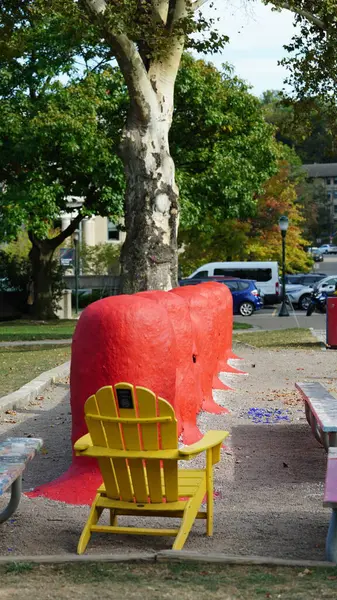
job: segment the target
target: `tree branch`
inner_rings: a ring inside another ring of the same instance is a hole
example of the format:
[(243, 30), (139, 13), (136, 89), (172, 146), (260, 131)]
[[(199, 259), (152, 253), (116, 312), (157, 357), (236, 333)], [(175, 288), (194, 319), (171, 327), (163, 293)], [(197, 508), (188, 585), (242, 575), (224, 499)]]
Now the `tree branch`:
[[(319, 28), (323, 30), (326, 30), (327, 28), (326, 24), (320, 19), (305, 9), (293, 7), (286, 2), (282, 2), (279, 6), (279, 7), (290, 11), (303, 17), (313, 24), (317, 26)], [(201, 0), (196, 0), (199, 1)]]
[(150, 0), (152, 1), (152, 5), (155, 13), (159, 18), (161, 22), (165, 25), (167, 21), (168, 14), (169, 8), (169, 0)]
[(84, 217), (80, 212), (69, 225), (66, 229), (56, 236), (48, 240), (48, 245), (51, 250), (54, 250), (60, 245), (69, 237), (73, 234), (78, 227), (80, 223)]
[(107, 7), (105, 0), (84, 0), (87, 9), (98, 25), (102, 28), (104, 36), (112, 49), (125, 79), (130, 94), (130, 98), (136, 111), (141, 120), (147, 121), (150, 117), (151, 109), (154, 105), (155, 99), (155, 94), (149, 79), (147, 71), (141, 56), (137, 49), (135, 44), (124, 34), (116, 34), (110, 30), (104, 18)]
[(195, 1), (191, 3), (191, 8), (194, 12), (195, 11), (202, 7), (201, 6), (209, 1), (210, 0), (195, 0)]

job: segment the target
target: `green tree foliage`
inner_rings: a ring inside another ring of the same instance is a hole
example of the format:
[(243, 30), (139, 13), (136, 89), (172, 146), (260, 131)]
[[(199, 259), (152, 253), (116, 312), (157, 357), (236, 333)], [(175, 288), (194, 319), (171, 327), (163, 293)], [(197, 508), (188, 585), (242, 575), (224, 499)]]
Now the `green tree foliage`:
[(297, 100), (287, 97), (280, 91), (268, 90), (262, 96), (261, 101), (265, 118), (270, 123), (276, 126), (276, 139), (294, 149), (304, 164), (337, 162), (337, 151), (336, 142), (337, 130), (336, 107), (331, 102), (318, 98), (302, 98)]
[(295, 175), (292, 167), (287, 161), (283, 160), (279, 164), (279, 171), (265, 185), (264, 192), (256, 198), (255, 214), (249, 219), (229, 219), (222, 222), (216, 221), (211, 213), (207, 213), (204, 231), (190, 230), (182, 233), (181, 242), (184, 250), (180, 257), (180, 264), (182, 272), (185, 276), (189, 274), (196, 268), (208, 262), (238, 260), (276, 260), (281, 263), (281, 239), (278, 224), (279, 217), (284, 214), (288, 214), (290, 225), (287, 235), (287, 272), (307, 271), (313, 263), (304, 250), (308, 243), (303, 237), (302, 230), (304, 219), (302, 215), (302, 207), (297, 201), (297, 184), (302, 178), (300, 174)]
[(178, 75), (176, 85), (174, 117), (170, 135), (172, 153), (176, 166), (182, 206), (182, 226), (185, 230), (192, 227), (202, 229), (205, 225), (205, 214), (211, 210), (213, 219), (221, 221), (225, 218), (245, 217), (252, 214), (255, 204), (255, 194), (262, 191), (263, 184), (277, 169), (276, 161), (278, 153), (274, 139), (274, 128), (265, 122), (259, 101), (249, 93), (247, 85), (235, 75), (229, 67), (224, 65), (222, 71), (217, 70), (213, 65), (202, 60), (195, 60), (187, 54), (183, 60)]
[[(32, 4), (8, 1), (0, 5), (0, 25), (3, 36), (0, 46), (0, 179), (2, 186), (0, 197), (0, 232), (3, 241), (12, 239), (24, 224), (32, 244), (31, 254), (32, 278), (36, 316), (43, 317), (53, 316), (50, 309), (51, 288), (49, 278), (55, 250), (76, 228), (83, 217), (92, 214), (109, 215), (113, 218), (121, 214), (124, 179), (121, 165), (116, 153), (116, 131), (121, 129), (126, 108), (120, 98), (125, 96), (121, 76), (118, 70), (91, 62), (100, 49), (91, 45), (90, 35), (73, 20), (52, 12), (42, 18)], [(67, 201), (74, 196), (84, 199), (82, 210), (65, 231), (51, 238), (49, 233), (54, 220), (59, 218), (60, 212), (67, 209)], [(80, 73), (77, 72), (77, 60), (82, 60), (83, 66)]]
[(279, 8), (286, 8), (294, 12), (294, 22), (298, 29), (290, 44), (285, 47), (289, 54), (282, 62), (288, 67), (289, 71), (288, 83), (292, 85), (299, 98), (315, 97), (320, 96), (325, 99), (329, 96), (333, 98), (336, 86), (335, 77), (337, 62), (336, 48), (337, 44), (337, 0), (264, 0), (264, 4), (270, 4)]
[(82, 270), (84, 274), (97, 275), (118, 275), (120, 270), (120, 266), (119, 262), (121, 245), (119, 244), (104, 243), (93, 246), (89, 246), (86, 244), (81, 244), (80, 254)]

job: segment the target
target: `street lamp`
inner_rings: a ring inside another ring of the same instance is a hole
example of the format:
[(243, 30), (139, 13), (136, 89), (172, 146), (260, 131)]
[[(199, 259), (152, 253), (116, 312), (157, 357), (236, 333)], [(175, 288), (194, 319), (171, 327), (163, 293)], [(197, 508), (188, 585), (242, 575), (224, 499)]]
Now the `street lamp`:
[(288, 216), (281, 216), (279, 220), (279, 225), (282, 237), (282, 304), (279, 313), (278, 317), (290, 317), (286, 304), (286, 300), (285, 279), (285, 254), (286, 236), (289, 224)]
[(75, 278), (75, 311), (76, 315), (78, 315), (79, 309), (79, 231), (80, 230), (76, 229), (73, 234), (73, 238), (75, 251), (75, 262), (74, 266)]

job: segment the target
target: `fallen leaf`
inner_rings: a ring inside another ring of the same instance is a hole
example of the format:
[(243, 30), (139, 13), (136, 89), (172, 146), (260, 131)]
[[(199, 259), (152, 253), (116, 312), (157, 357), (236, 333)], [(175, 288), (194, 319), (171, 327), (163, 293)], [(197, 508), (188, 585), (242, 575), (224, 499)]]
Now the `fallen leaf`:
[(312, 574), (312, 570), (310, 570), (306, 568), (303, 572), (298, 573), (298, 577), (304, 577), (304, 576)]
[(10, 410), (5, 411), (5, 414), (16, 415), (16, 411), (12, 410), (8, 409)]

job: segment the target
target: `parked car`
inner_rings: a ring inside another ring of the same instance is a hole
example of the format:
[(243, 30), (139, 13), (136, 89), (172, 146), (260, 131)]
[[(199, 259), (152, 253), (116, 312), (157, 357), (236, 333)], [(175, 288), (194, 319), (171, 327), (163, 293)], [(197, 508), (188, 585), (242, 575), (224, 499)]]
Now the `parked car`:
[(314, 285), (314, 291), (317, 291), (324, 292), (329, 296), (333, 295), (335, 291), (335, 287), (337, 282), (337, 275), (332, 275), (326, 277), (322, 279)]
[(334, 246), (330, 244), (322, 244), (318, 249), (324, 254), (337, 254), (337, 246)]
[(179, 281), (179, 286), (194, 285), (209, 281), (216, 281), (225, 284), (231, 291), (233, 299), (233, 310), (234, 314), (240, 314), (243, 316), (251, 316), (256, 310), (260, 310), (263, 306), (263, 297), (257, 287), (255, 282), (251, 280), (222, 277), (207, 277), (203, 278), (184, 279)]
[(285, 288), (288, 298), (294, 306), (302, 310), (307, 310), (307, 309), (311, 302), (311, 298), (313, 291), (312, 287), (295, 284), (286, 284)]
[(307, 274), (300, 274), (286, 275), (285, 279), (287, 284), (293, 284), (306, 286), (313, 287), (313, 285), (328, 276), (324, 273), (309, 273)]
[(318, 249), (317, 250), (313, 250), (312, 254), (311, 254), (314, 261), (315, 262), (323, 262), (324, 260), (324, 256), (322, 252)]

